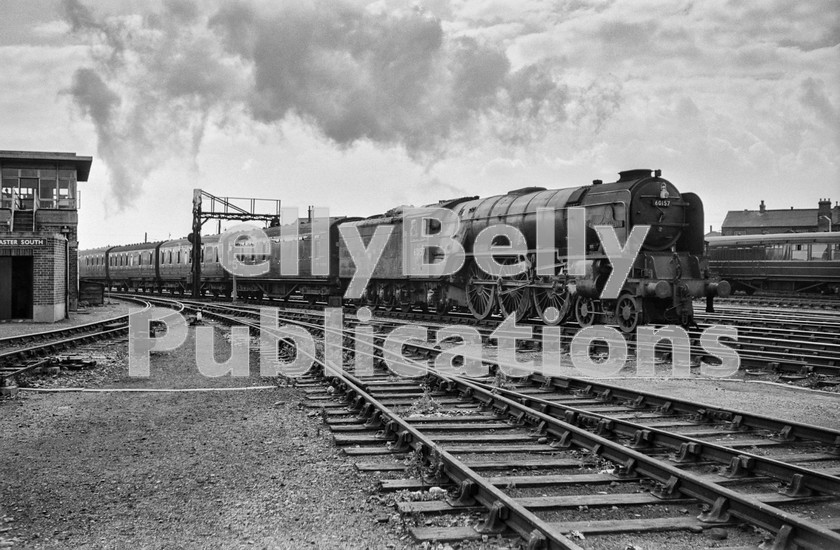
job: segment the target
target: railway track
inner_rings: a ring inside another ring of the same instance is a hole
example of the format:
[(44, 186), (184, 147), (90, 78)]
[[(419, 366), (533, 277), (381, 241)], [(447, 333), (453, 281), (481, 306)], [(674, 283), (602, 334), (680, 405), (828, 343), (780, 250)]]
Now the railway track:
[[(497, 391), (486, 383), (435, 376), (440, 391), (431, 394), (442, 406), (433, 416), (406, 415), (421, 389), (383, 374), (373, 377), (327, 376), (332, 391), (314, 387), (316, 379), (309, 380), (313, 405), (324, 409), (336, 441), (349, 454), (359, 458), (359, 469), (380, 472), (407, 471), (402, 455), (420, 454), (421, 469), (430, 479), (420, 477), (382, 482), (383, 490), (424, 490), (433, 485), (451, 489), (449, 500), (421, 500), (398, 503), (402, 514), (464, 514), (480, 505), (488, 511), (479, 525), (452, 527), (450, 520), (423, 522), (413, 532), (417, 540), (454, 541), (513, 531), (528, 541), (529, 548), (578, 547), (578, 542), (567, 537), (587, 538), (633, 532), (639, 545), (663, 543), (659, 532), (688, 531), (695, 536), (681, 535), (682, 547), (694, 548), (707, 545), (704, 530), (748, 523), (772, 533), (773, 547), (831, 548), (840, 543), (839, 524), (828, 517), (835, 509), (840, 479), (828, 473), (799, 466), (792, 461), (774, 460), (674, 432), (673, 425), (703, 424), (670, 416), (671, 427), (655, 427), (615, 421), (582, 422), (592, 411), (569, 415), (570, 410), (550, 401), (524, 397), (511, 390)], [(479, 498), (476, 484), (498, 488)], [(635, 430), (635, 437), (615, 437), (625, 428)], [(690, 506), (703, 507), (699, 515), (684, 512)], [(793, 460), (819, 461), (817, 453)], [(753, 532), (754, 546), (764, 541), (764, 536)], [(839, 457), (823, 453), (835, 467)], [(749, 544), (750, 535), (731, 536)], [(825, 512), (820, 519), (810, 515), (815, 509)], [(520, 513), (519, 506), (539, 521)], [(670, 453), (677, 444), (683, 450)], [(588, 463), (593, 471), (582, 471)]]
[[(398, 499), (398, 510), (415, 525), (412, 532), (419, 541), (463, 540), (502, 535), (522, 538), (529, 548), (578, 548), (610, 544), (632, 532), (634, 544), (678, 548), (707, 546), (710, 535), (727, 537), (737, 547), (754, 547), (766, 541), (773, 548), (830, 548), (840, 546), (840, 522), (835, 521), (840, 493), (840, 432), (577, 379), (532, 375), (506, 387), (492, 378), (473, 379), (432, 372), (421, 381), (398, 378), (381, 369), (359, 378), (316, 357), (321, 371), (296, 381), (333, 430), (336, 443), (357, 460), (359, 469), (381, 474), (383, 491), (409, 491), (413, 497)], [(259, 328), (254, 312), (248, 308), (187, 303), (224, 322)], [(428, 360), (434, 350), (421, 345), (408, 348), (417, 361)], [(322, 332), (321, 325), (298, 318), (284, 321)]]
[[(16, 393), (16, 377), (41, 369), (60, 365), (87, 368), (93, 366), (90, 361), (79, 358), (65, 357), (63, 362), (59, 359), (58, 354), (105, 339), (121, 337), (128, 333), (128, 313), (110, 318), (66, 328), (49, 330), (9, 337), (0, 338), (0, 387), (5, 395)], [(151, 308), (151, 303), (137, 296), (126, 296), (120, 298), (138, 303), (145, 309)]]
[[(766, 375), (780, 377), (782, 381), (808, 381), (811, 385), (828, 387), (840, 384), (840, 324), (833, 314), (822, 314), (795, 312), (770, 312), (736, 308), (722, 308), (712, 314), (698, 314), (701, 329), (713, 324), (738, 327), (738, 342), (729, 344), (738, 352), (742, 367), (750, 376)], [(475, 320), (472, 316), (459, 314), (433, 315), (418, 311), (384, 311), (378, 310), (377, 323), (416, 323), (433, 328), (452, 325), (474, 325), (485, 337), (498, 327), (500, 319)], [(297, 316), (301, 320), (318, 318), (321, 312), (304, 303), (287, 302), (281, 307), (285, 315)], [(255, 303), (248, 302), (236, 306), (228, 304), (229, 308), (247, 310), (248, 307), (265, 306), (277, 307), (276, 303), (262, 301)], [(570, 337), (580, 328), (576, 323), (565, 323), (563, 332)], [(195, 307), (212, 307), (213, 302), (186, 300)], [(694, 344), (692, 354), (699, 359), (705, 353)], [(521, 325), (536, 328), (535, 335), (539, 334), (540, 324), (524, 322)], [(634, 345), (632, 336), (628, 336), (630, 348)], [(539, 345), (539, 339), (537, 335), (533, 341)]]
[(722, 304), (732, 304), (757, 305), (775, 307), (802, 308), (832, 310), (840, 309), (840, 297), (832, 297), (808, 296), (784, 294), (752, 295), (734, 294), (724, 298), (715, 298)]

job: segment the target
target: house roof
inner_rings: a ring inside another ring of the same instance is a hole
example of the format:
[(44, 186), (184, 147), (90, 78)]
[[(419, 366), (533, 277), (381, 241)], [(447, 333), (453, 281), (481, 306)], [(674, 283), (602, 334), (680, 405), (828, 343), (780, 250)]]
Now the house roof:
[(729, 211), (722, 225), (727, 228), (737, 227), (741, 228), (752, 227), (756, 228), (773, 227), (816, 227), (818, 209), (791, 209), (789, 210), (767, 210), (763, 212), (753, 210), (735, 211)]

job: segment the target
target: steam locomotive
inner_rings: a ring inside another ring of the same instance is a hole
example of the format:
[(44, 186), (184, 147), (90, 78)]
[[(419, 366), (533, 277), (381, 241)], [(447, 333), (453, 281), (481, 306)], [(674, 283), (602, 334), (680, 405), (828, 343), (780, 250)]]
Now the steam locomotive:
[[(451, 210), (461, 222), (455, 238), (463, 247), (467, 259), (458, 271), (448, 275), (405, 276), (403, 266), (404, 209), (398, 208), (367, 218), (334, 217), (328, 220), (328, 274), (313, 274), (311, 258), (320, 235), (312, 231), (313, 219), (299, 219), (297, 232), (291, 237), (278, 226), (264, 230), (270, 241), (269, 271), (258, 277), (233, 277), (222, 267), (219, 235), (201, 237), (201, 292), (229, 296), (235, 288), (239, 297), (283, 299), (298, 297), (312, 303), (321, 300), (339, 302), (357, 270), (351, 252), (338, 231), (341, 226), (353, 227), (367, 244), (379, 226), (389, 225), (394, 228), (358, 304), (406, 311), (416, 307), (442, 314), (455, 309), (468, 310), (479, 320), (498, 312), (504, 316), (515, 315), (518, 320), (533, 316), (550, 325), (574, 317), (580, 325), (608, 324), (630, 333), (640, 324), (678, 324), (687, 326), (693, 323), (693, 299), (729, 295), (729, 283), (711, 278), (703, 251), (703, 203), (696, 194), (682, 193), (658, 171), (643, 169), (620, 172), (618, 181), (607, 183), (595, 179), (590, 186), (549, 190), (533, 186), (486, 198), (466, 197), (441, 201), (430, 206)], [(101, 248), (79, 252), (80, 279), (102, 282), (113, 289), (161, 292), (165, 290), (179, 294), (192, 287), (191, 244), (187, 239)], [(500, 223), (519, 229), (527, 245), (525, 254), (493, 256), (496, 263), (516, 263), (526, 267), (512, 276), (494, 276), (479, 267), (473, 246), (482, 229)], [(612, 226), (619, 241), (625, 243), (635, 225), (651, 226), (617, 298), (604, 300), (601, 293), (613, 269), (595, 226)], [(556, 253), (549, 269), (536, 269), (538, 211), (553, 211)], [(571, 207), (584, 208), (586, 229), (584, 270), (573, 268), (567, 237)], [(294, 277), (281, 274), (281, 249), (297, 246), (298, 271)]]

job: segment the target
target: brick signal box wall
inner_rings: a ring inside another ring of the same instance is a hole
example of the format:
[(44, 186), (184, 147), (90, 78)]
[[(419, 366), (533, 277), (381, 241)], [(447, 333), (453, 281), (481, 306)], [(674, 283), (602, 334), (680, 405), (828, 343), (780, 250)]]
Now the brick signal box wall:
[[(39, 233), (15, 232), (15, 239), (22, 244), (12, 247), (2, 245), (9, 240), (0, 235), (0, 257), (32, 257), (32, 297), (31, 318), (36, 321), (45, 322), (53, 322), (65, 318), (67, 312), (66, 295), (68, 286), (65, 271), (67, 259), (67, 239), (58, 233), (50, 236)], [(35, 245), (26, 245), (27, 241), (40, 243)]]
[(0, 189), (0, 321), (15, 319), (29, 319), (41, 322), (53, 322), (66, 318), (67, 312), (76, 310), (78, 298), (78, 250), (77, 233), (79, 198), (76, 182), (87, 181), (92, 161), (91, 157), (81, 157), (71, 153), (12, 151), (0, 151), (0, 171), (2, 178)]

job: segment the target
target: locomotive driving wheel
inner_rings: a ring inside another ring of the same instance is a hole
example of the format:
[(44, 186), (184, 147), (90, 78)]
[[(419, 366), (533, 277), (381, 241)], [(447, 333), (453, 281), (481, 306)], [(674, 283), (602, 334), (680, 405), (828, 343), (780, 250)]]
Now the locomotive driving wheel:
[(497, 284), (497, 298), (500, 311), (502, 315), (506, 318), (511, 314), (515, 314), (515, 320), (518, 322), (527, 316), (530, 311), (531, 307), (530, 289), (527, 285), (528, 281), (528, 274), (524, 272), (513, 277), (500, 279)]
[(372, 310), (376, 309), (378, 305), (379, 299), (378, 293), (371, 283), (369, 284), (364, 293), (363, 298), (363, 304), (368, 307)]
[[(556, 325), (560, 323), (568, 317), (571, 307), (571, 297), (566, 286), (556, 281), (551, 287), (535, 287), (531, 289), (531, 293), (533, 300), (534, 310), (544, 323), (548, 325)], [(551, 315), (555, 312), (548, 308), (555, 308), (557, 315)]]
[(396, 293), (396, 299), (398, 303), (400, 309), (403, 313), (407, 313), (411, 311), (413, 305), (411, 295), (410, 289), (406, 288), (399, 288)]
[(397, 302), (393, 286), (389, 284), (384, 284), (379, 288), (378, 301), (387, 312), (393, 311), (397, 303)]
[(443, 315), (449, 311), (452, 305), (451, 301), (447, 296), (447, 289), (445, 284), (441, 284), (434, 288), (429, 298), (429, 305), (434, 308), (434, 312), (439, 315)]
[(628, 293), (624, 293), (618, 297), (615, 313), (615, 318), (620, 329), (624, 332), (629, 333), (634, 331), (638, 325), (640, 317), (640, 311), (637, 300), (634, 296)]
[(477, 264), (472, 263), (468, 272), (468, 280), (466, 286), (466, 292), (467, 304), (474, 317), (480, 320), (486, 319), (492, 312), (495, 301), (495, 292), (496, 284)]
[(600, 309), (596, 304), (593, 299), (581, 296), (578, 296), (575, 301), (575, 315), (576, 319), (582, 328), (592, 326), (595, 322)]

